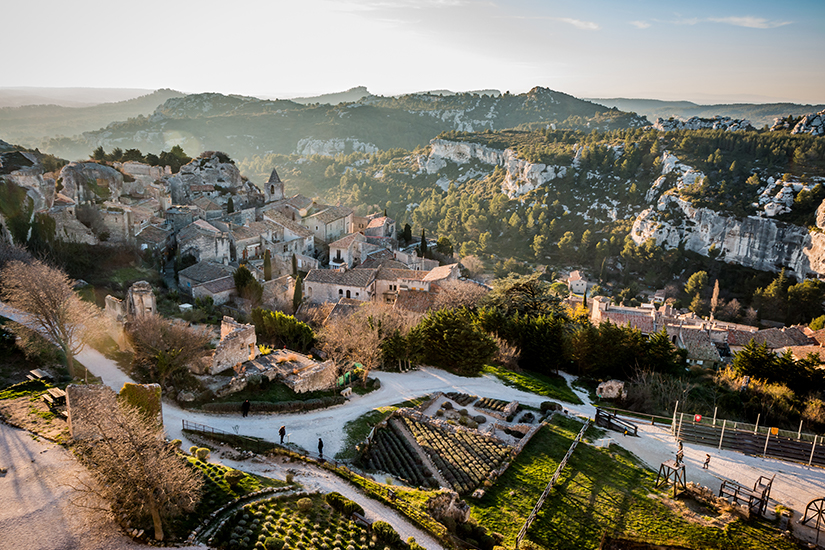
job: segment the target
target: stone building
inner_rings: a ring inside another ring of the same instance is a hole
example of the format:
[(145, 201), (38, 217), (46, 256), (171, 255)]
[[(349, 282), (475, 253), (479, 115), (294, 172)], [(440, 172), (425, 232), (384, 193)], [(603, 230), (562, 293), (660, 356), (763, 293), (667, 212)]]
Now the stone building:
[(125, 300), (121, 300), (108, 294), (105, 299), (105, 313), (108, 318), (121, 323), (137, 318), (153, 315), (157, 313), (157, 308), (156, 297), (149, 282), (143, 281), (138, 281), (133, 284), (128, 291)]
[(275, 201), (284, 200), (284, 185), (277, 173), (276, 169), (273, 169), (268, 180), (264, 185), (265, 202), (268, 203)]
[(231, 267), (220, 263), (210, 262), (200, 262), (183, 270), (178, 273), (179, 285), (179, 289), (186, 294), (193, 295), (193, 288), (205, 283), (233, 275), (234, 271)]
[(231, 260), (231, 235), (227, 232), (204, 220), (199, 219), (191, 223), (179, 232), (176, 239), (180, 256), (192, 255), (196, 261), (211, 261), (228, 264)]
[(354, 268), (356, 269), (338, 270), (316, 269), (309, 272), (304, 281), (304, 296), (306, 301), (310, 303), (336, 302), (341, 298), (351, 298), (356, 300), (367, 301), (372, 299), (375, 279), (378, 269), (370, 269)]

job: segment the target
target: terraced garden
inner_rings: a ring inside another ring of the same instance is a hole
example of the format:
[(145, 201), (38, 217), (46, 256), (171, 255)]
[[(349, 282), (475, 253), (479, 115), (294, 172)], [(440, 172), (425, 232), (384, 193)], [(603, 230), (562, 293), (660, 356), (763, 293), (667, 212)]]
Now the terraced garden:
[(454, 433), (448, 432), (435, 426), (402, 418), (403, 422), (454, 490), (460, 494), (469, 493), (485, 480), (491, 471), (497, 468), (509, 453), (509, 448), (481, 435), (463, 431)]
[(438, 487), (437, 483), (421, 460), (416, 451), (405, 437), (399, 433), (397, 428), (393, 422), (389, 422), (386, 427), (377, 429), (370, 444), (361, 461), (364, 466), (369, 469), (387, 472), (415, 486), (422, 487)]
[(374, 539), (366, 530), (329, 506), (320, 494), (277, 497), (244, 506), (229, 519), (216, 534), (212, 542), (215, 547), (223, 549), (239, 549), (250, 548), (272, 550), (369, 550), (377, 547), (383, 549), (383, 544)]

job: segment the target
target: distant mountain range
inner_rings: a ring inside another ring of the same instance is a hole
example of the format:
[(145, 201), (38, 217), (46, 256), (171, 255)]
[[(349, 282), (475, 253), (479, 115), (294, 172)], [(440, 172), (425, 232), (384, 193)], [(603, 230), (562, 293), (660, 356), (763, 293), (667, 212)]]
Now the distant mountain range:
[[(140, 116), (71, 138), (57, 138), (41, 143), (41, 149), (67, 159), (86, 158), (98, 145), (109, 151), (116, 147), (157, 153), (180, 144), (191, 156), (206, 150), (220, 150), (237, 159), (268, 154), (332, 154), (356, 151), (372, 152), (394, 148), (414, 149), (426, 145), (441, 132), (494, 130), (537, 125), (544, 127), (555, 125), (586, 130), (648, 126), (647, 120), (548, 89), (537, 87), (525, 94), (496, 96), (465, 93), (446, 96), (430, 94), (412, 94), (398, 97), (366, 96), (356, 102), (333, 105), (312, 103), (304, 105), (288, 100), (263, 100), (251, 97), (211, 93), (169, 98), (149, 116)], [(16, 141), (3, 135), (2, 139), (11, 142)]]
[(666, 101), (651, 99), (637, 99), (615, 98), (606, 99), (590, 98), (589, 101), (609, 107), (614, 107), (622, 111), (633, 112), (645, 116), (652, 121), (660, 117), (666, 119), (670, 117), (689, 118), (695, 116), (703, 118), (711, 118), (715, 116), (726, 116), (737, 119), (748, 119), (754, 127), (760, 128), (766, 125), (770, 127), (775, 119), (792, 115), (796, 117), (824, 110), (825, 105), (804, 105), (789, 103), (752, 104), (748, 103), (701, 105), (686, 101)]
[(104, 103), (120, 102), (153, 93), (152, 89), (98, 88), (57, 88), (35, 87), (0, 87), (0, 108), (7, 107), (18, 107), (30, 105), (56, 105), (66, 107), (87, 107)]
[(168, 89), (161, 89), (138, 97), (113, 103), (105, 103), (84, 107), (73, 107), (57, 105), (32, 105), (0, 108), (0, 138), (8, 142), (34, 147), (39, 146), (44, 139), (60, 136), (74, 136), (89, 131), (101, 129), (114, 121), (122, 121), (142, 115), (149, 115), (161, 104), (171, 98), (182, 97), (183, 93)]

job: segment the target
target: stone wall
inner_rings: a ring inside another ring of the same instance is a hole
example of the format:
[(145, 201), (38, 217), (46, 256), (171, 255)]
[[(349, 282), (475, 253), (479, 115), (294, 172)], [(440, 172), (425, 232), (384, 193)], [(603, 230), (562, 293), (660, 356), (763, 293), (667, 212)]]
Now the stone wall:
[(284, 380), (284, 383), (297, 393), (303, 393), (312, 391), (325, 390), (334, 386), (337, 376), (337, 369), (332, 359), (321, 363), (317, 363), (291, 376), (287, 376)]
[(132, 214), (130, 207), (118, 204), (107, 203), (100, 210), (101, 219), (109, 234), (108, 240), (112, 242), (131, 242), (134, 236), (132, 226)]
[(67, 242), (80, 243), (94, 245), (99, 242), (90, 229), (77, 220), (68, 209), (49, 211), (49, 215), (55, 222), (55, 238), (62, 241)]
[(210, 374), (215, 374), (226, 370), (256, 357), (258, 353), (255, 329), (253, 325), (237, 323), (234, 319), (225, 316), (222, 321), (221, 328), (221, 339), (214, 353)]
[(127, 295), (127, 313), (138, 318), (155, 314), (157, 310), (156, 298), (150, 284), (145, 281), (136, 281), (130, 288)]

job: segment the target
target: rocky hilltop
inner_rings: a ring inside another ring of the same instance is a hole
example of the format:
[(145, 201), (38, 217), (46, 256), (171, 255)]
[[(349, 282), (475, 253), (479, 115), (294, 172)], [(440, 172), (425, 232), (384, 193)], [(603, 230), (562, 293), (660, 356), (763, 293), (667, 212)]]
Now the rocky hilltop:
[(773, 124), (769, 131), (791, 130), (791, 134), (809, 134), (815, 136), (825, 136), (825, 109), (817, 113), (811, 113), (797, 117), (792, 116), (780, 117), (775, 118)]

